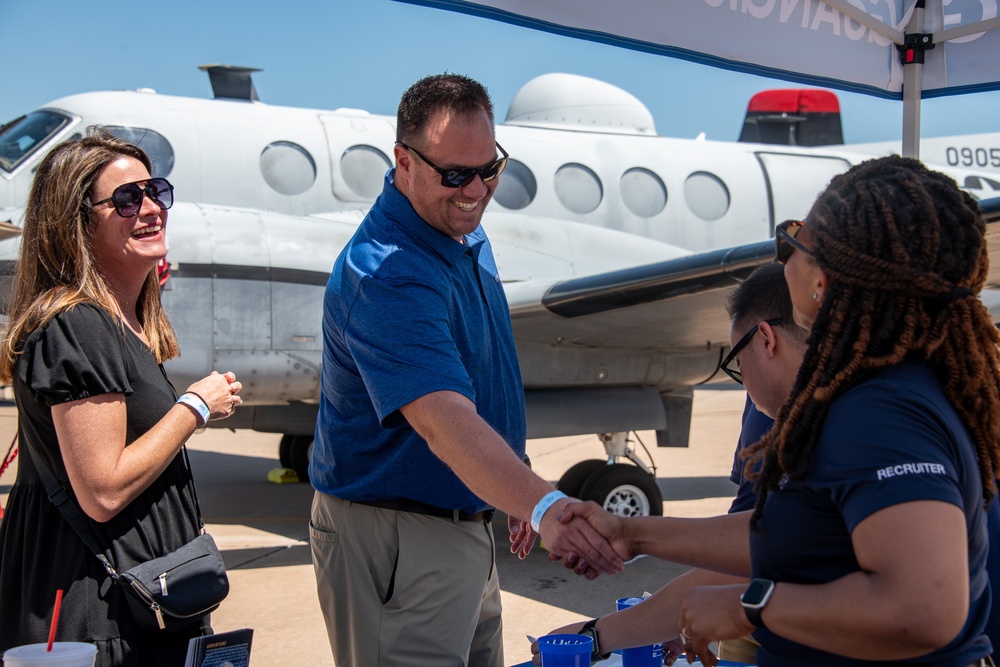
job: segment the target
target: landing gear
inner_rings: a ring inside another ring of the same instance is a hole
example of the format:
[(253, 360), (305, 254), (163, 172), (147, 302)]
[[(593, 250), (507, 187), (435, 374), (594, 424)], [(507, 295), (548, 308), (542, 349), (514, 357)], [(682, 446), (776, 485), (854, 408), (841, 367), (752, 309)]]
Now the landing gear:
[(599, 459), (590, 459), (576, 463), (569, 469), (563, 475), (556, 484), (556, 488), (572, 497), (579, 498), (582, 490), (585, 484), (590, 477), (597, 472), (608, 466), (608, 461)]
[[(610, 512), (619, 516), (663, 516), (662, 495), (656, 483), (655, 469), (646, 465), (629, 445), (628, 433), (601, 434), (600, 437), (608, 454), (607, 460), (593, 459), (580, 462), (571, 467), (560, 479), (556, 486), (568, 495), (584, 500), (593, 500)], [(615, 462), (620, 456), (628, 459), (632, 464)]]
[(309, 482), (308, 468), (313, 446), (313, 435), (295, 435), (285, 434), (279, 444), (279, 458), (281, 466), (295, 471), (301, 482)]
[(594, 500), (610, 513), (623, 517), (644, 516), (662, 516), (663, 511), (661, 494), (653, 476), (633, 465), (618, 463), (606, 466), (592, 475), (583, 486), (580, 497), (587, 500)]

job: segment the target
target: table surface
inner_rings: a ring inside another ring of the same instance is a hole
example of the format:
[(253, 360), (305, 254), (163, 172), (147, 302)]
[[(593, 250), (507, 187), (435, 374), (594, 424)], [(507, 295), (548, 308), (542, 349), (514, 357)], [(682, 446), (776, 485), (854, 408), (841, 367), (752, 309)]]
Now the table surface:
[[(596, 667), (621, 667), (622, 664), (620, 655), (612, 654), (607, 660), (596, 663)], [(673, 664), (676, 667), (701, 667), (702, 663), (698, 661), (690, 663), (683, 657)], [(741, 663), (723, 660), (719, 660), (719, 667), (755, 667), (746, 663)], [(513, 667), (533, 667), (532, 662), (528, 661), (512, 666)]]

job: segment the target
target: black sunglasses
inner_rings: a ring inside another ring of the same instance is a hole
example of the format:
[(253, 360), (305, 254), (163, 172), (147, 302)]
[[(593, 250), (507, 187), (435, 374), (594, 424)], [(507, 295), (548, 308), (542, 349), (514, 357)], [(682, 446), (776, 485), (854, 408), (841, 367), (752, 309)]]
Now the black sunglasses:
[(788, 220), (776, 226), (775, 233), (775, 252), (777, 261), (782, 265), (786, 264), (795, 250), (798, 250), (814, 260), (817, 260), (817, 256), (800, 242), (795, 239), (796, 233), (804, 226), (803, 222), (795, 220)]
[[(163, 210), (169, 209), (173, 203), (173, 187), (165, 178), (152, 178), (142, 181), (128, 183), (118, 186), (113, 192), (111, 197), (94, 203), (93, 206), (111, 202), (119, 216), (129, 218), (136, 216), (141, 210), (143, 198), (147, 196)], [(144, 187), (139, 184), (145, 182)]]
[[(754, 335), (759, 330), (760, 322), (741, 338), (722, 362), (720, 367), (727, 375), (740, 384), (743, 384), (742, 374), (739, 368), (730, 368), (736, 357), (749, 343)], [(771, 326), (779, 326), (782, 322), (780, 316), (763, 321)]]
[(423, 161), (441, 175), (441, 185), (450, 188), (458, 188), (463, 187), (472, 181), (478, 174), (484, 183), (491, 181), (498, 177), (505, 168), (509, 155), (498, 142), (496, 146), (503, 156), (488, 164), (480, 167), (456, 167), (445, 169), (436, 165), (415, 149), (399, 140), (398, 144), (417, 155)]

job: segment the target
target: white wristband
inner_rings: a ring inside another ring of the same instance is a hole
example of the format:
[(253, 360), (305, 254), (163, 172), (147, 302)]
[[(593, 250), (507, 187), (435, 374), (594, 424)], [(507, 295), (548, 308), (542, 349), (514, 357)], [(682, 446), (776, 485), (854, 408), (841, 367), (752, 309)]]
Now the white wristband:
[(544, 496), (537, 504), (533, 510), (530, 523), (533, 530), (537, 533), (540, 531), (540, 525), (543, 518), (548, 509), (559, 500), (567, 497), (565, 493), (557, 490), (554, 490)]
[(201, 419), (201, 425), (204, 426), (211, 416), (211, 412), (208, 406), (201, 397), (193, 393), (188, 392), (181, 395), (176, 402), (184, 404), (194, 409)]

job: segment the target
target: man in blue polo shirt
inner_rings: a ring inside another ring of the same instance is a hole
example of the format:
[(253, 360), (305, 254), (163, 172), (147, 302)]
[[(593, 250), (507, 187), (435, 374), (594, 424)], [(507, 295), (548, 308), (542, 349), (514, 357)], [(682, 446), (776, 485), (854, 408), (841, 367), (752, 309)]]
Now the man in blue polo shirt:
[(396, 167), (387, 174), (382, 193), (336, 262), (325, 293), (322, 393), (309, 477), (316, 488), (310, 530), (319, 597), (337, 666), (503, 665), (500, 600), (490, 522), (495, 506), (510, 515), (511, 551), (525, 557), (539, 532), (552, 553), (579, 552), (603, 574), (621, 570), (622, 560), (596, 531), (584, 522), (561, 524), (557, 517), (570, 501), (524, 464), (526, 435), (524, 397), (507, 304), (491, 248), (480, 222), (508, 156), (495, 139), (492, 105), (485, 88), (467, 77), (444, 74), (421, 79), (402, 96), (397, 117)]

